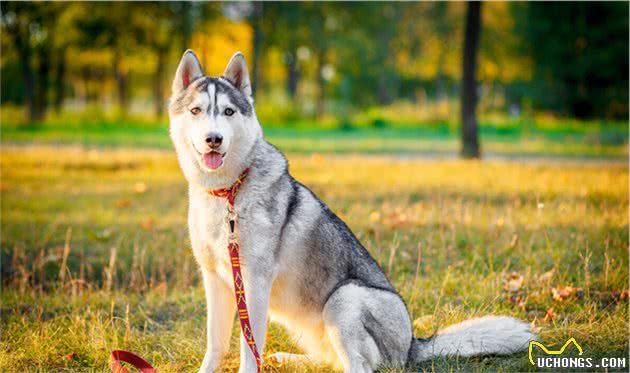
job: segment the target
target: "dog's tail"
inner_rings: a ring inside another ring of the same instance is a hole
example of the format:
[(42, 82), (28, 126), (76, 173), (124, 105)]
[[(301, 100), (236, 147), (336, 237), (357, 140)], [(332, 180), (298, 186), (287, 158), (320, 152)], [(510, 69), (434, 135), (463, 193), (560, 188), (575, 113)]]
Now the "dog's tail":
[(436, 357), (453, 356), (469, 357), (480, 355), (505, 355), (527, 350), (530, 340), (536, 340), (537, 336), (530, 331), (530, 325), (511, 317), (501, 316), (488, 316), (480, 318), (471, 319), (439, 331), (436, 335), (428, 339), (414, 339), (409, 352), (409, 362), (419, 362)]

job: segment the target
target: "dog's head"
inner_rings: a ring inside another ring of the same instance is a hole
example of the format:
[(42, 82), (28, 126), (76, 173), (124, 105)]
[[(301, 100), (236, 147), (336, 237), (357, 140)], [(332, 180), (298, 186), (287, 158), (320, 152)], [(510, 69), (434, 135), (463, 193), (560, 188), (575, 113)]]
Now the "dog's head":
[(172, 86), (172, 94), (169, 105), (170, 133), (177, 152), (180, 164), (188, 180), (207, 188), (223, 187), (227, 183), (233, 182), (235, 178), (250, 162), (254, 145), (263, 134), (255, 114), (250, 81), (245, 59), (241, 53), (236, 53), (229, 61), (222, 77), (206, 77), (201, 65), (194, 52), (189, 50), (184, 53), (177, 70)]

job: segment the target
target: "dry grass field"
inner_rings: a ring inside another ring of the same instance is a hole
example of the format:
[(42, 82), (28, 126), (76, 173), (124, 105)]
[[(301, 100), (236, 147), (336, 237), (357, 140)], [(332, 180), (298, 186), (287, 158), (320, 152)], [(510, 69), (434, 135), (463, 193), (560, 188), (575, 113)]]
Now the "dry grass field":
[[(350, 227), (382, 266), (407, 303), (417, 336), (429, 336), (437, 329), (471, 317), (492, 314), (510, 315), (532, 322), (546, 345), (558, 348), (570, 337), (576, 338), (589, 357), (628, 356), (628, 172), (627, 163), (565, 161), (544, 163), (489, 161), (431, 160), (383, 156), (289, 155), (292, 174), (315, 191)], [(150, 361), (163, 372), (195, 371), (203, 358), (205, 344), (205, 308), (203, 292), (186, 234), (186, 185), (171, 151), (91, 148), (72, 146), (1, 146), (1, 253), (2, 269), (0, 371), (107, 371), (109, 351), (117, 348), (132, 350)], [(484, 357), (469, 359), (437, 359), (414, 368), (423, 371), (534, 371), (524, 352), (510, 357)], [(271, 324), (265, 353), (299, 350), (281, 327)], [(226, 371), (238, 370), (237, 329), (223, 366)], [(281, 366), (269, 364), (265, 371), (331, 371), (325, 366)]]

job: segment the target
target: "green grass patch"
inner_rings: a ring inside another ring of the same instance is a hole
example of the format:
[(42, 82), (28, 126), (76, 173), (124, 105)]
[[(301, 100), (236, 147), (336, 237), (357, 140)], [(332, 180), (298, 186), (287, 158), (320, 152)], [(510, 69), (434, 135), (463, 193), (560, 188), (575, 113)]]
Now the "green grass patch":
[[(265, 126), (265, 132), (268, 139), (283, 151), (295, 153), (355, 153), (454, 156), (458, 153), (460, 144), (458, 129), (446, 123), (419, 124), (414, 127), (404, 127), (318, 128), (316, 123), (301, 124), (292, 126), (286, 124)], [(610, 158), (625, 159), (628, 155), (628, 137), (627, 128), (614, 125), (599, 128), (592, 125), (579, 130), (570, 126), (565, 131), (558, 127), (529, 129), (514, 125), (501, 126), (488, 123), (481, 126), (480, 135), (482, 150), (487, 156), (512, 157), (567, 157)], [(4, 143), (77, 144), (89, 146), (127, 147), (171, 149), (167, 124), (152, 124), (129, 122), (94, 121), (64, 125), (56, 122), (36, 125), (14, 126), (2, 126), (1, 138)]]

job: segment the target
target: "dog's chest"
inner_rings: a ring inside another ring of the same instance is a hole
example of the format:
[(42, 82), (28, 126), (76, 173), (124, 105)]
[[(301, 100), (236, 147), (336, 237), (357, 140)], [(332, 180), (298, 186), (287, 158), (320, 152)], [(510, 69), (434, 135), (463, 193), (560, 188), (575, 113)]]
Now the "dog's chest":
[(231, 273), (229, 269), (229, 262), (227, 224), (226, 218), (227, 210), (227, 204), (224, 199), (214, 198), (196, 198), (191, 196), (188, 222), (192, 246), (194, 254), (200, 266), (207, 270), (216, 272), (222, 274), (227, 274)]

